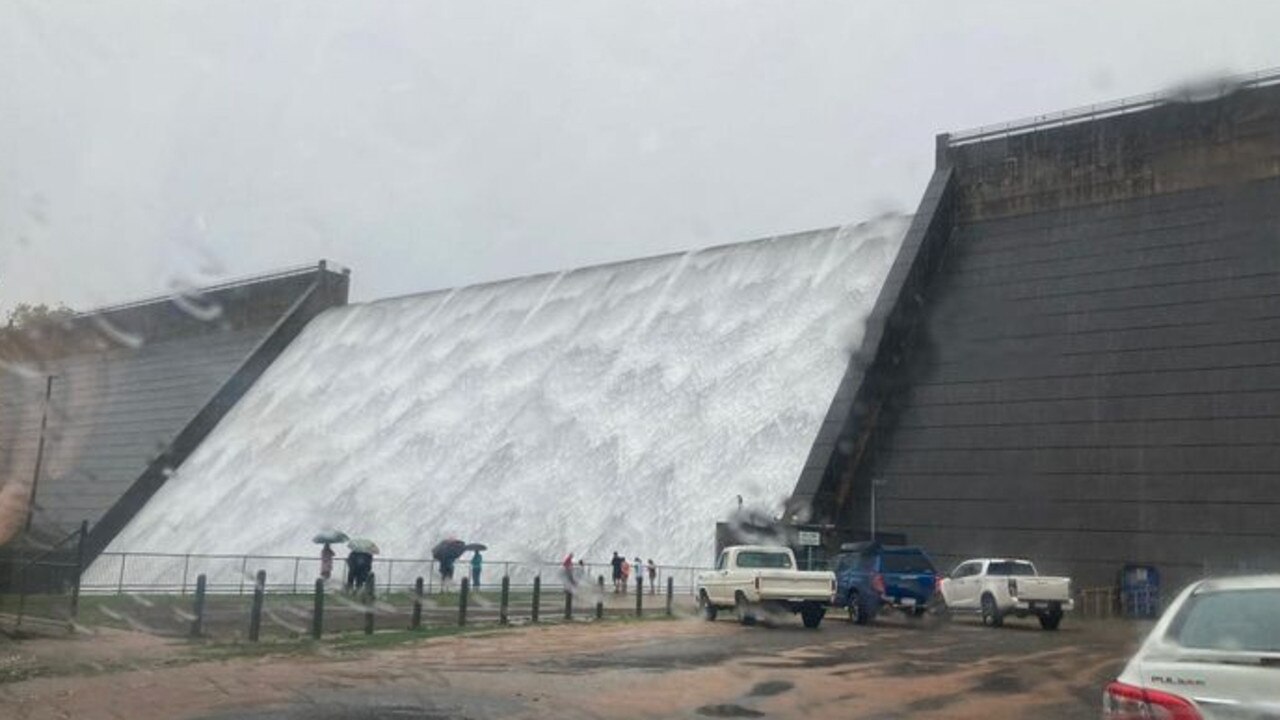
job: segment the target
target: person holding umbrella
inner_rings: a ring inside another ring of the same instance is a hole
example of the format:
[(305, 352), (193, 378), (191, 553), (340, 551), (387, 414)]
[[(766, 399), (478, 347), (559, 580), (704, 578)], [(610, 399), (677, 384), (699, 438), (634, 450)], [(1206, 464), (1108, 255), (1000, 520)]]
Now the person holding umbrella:
[(320, 555), (320, 577), (326, 581), (331, 578), (335, 553), (330, 544), (337, 542), (344, 542), (348, 540), (348, 536), (343, 532), (336, 530), (324, 530), (313, 537), (313, 542), (323, 545)]
[(320, 577), (326, 581), (331, 578), (333, 567), (333, 562), (335, 555), (330, 543), (325, 542), (321, 552), (320, 573)]
[[(487, 550), (487, 546), (477, 543), (468, 544), (454, 537), (450, 537), (436, 544), (432, 551), (432, 556), (439, 564), (439, 569), (442, 580), (442, 592), (446, 591), (451, 584), (453, 576), (455, 563), (465, 552), (470, 551), (477, 553)], [(473, 571), (475, 561), (473, 557)]]
[(349, 554), (347, 558), (348, 568), (347, 589), (358, 591), (363, 589), (368, 581), (372, 570), (373, 555), (381, 551), (375, 543), (369, 539), (359, 538), (348, 541)]

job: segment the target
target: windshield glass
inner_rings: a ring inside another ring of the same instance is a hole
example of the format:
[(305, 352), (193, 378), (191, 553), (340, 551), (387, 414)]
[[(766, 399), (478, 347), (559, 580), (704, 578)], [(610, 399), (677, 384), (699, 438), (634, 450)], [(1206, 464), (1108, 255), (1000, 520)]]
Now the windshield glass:
[(1269, 652), (1280, 652), (1280, 589), (1261, 589), (1257, 590), (1224, 591), (1192, 595), (1182, 608), (1167, 632), (1166, 638), (1185, 648)]
[(897, 552), (883, 554), (881, 561), (881, 568), (883, 572), (894, 573), (933, 573), (934, 569), (928, 558), (921, 551), (910, 551), (908, 552)]
[(1101, 689), (1184, 587), (1215, 593), (1241, 584), (1191, 585), (1210, 575), (1280, 571), (1280, 48), (1280, 1), (568, 0), (0, 0), (0, 696), (5, 718), (645, 718), (1096, 718)]
[(1032, 564), (1026, 562), (1004, 561), (990, 563), (987, 574), (991, 576), (1035, 576), (1036, 572)]
[(781, 552), (749, 551), (739, 553), (737, 563), (739, 568), (763, 568), (788, 569), (793, 566), (789, 555)]

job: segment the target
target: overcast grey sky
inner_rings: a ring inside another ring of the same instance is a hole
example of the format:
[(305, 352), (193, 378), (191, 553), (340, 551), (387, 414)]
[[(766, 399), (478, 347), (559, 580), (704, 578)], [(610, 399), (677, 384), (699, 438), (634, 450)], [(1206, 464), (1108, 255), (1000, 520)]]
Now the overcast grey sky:
[(0, 311), (19, 301), (63, 301), (81, 309), (167, 291), (171, 282), (201, 282), (329, 258), (352, 268), (355, 298), (366, 299), (841, 224), (887, 211), (912, 212), (932, 167), (933, 134), (1154, 90), (1191, 76), (1280, 66), (1280, 2), (846, 2), (669, 0), (366, 2), (228, 0), (113, 3), (0, 0)]

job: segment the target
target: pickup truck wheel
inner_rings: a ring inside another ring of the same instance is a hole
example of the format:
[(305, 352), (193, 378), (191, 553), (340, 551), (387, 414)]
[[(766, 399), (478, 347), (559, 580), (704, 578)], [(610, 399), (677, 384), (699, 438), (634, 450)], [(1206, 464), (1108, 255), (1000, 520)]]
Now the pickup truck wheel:
[(709, 602), (709, 597), (704, 589), (699, 595), (698, 601), (700, 613), (705, 620), (710, 621), (715, 621), (717, 616), (717, 608)]
[(1003, 621), (1003, 615), (997, 605), (993, 596), (987, 594), (982, 597), (981, 604), (981, 609), (982, 621), (984, 625), (994, 628), (1002, 627)]
[(735, 613), (740, 623), (745, 626), (751, 626), (756, 624), (757, 619), (753, 609), (747, 601), (745, 595), (740, 592), (735, 595)]
[(1040, 624), (1043, 630), (1050, 631), (1054, 631), (1058, 629), (1062, 618), (1062, 612), (1060, 611), (1047, 613), (1038, 616)]
[(818, 628), (825, 614), (825, 608), (816, 605), (803, 607), (800, 612), (803, 624), (807, 628), (814, 629)]
[(871, 618), (868, 610), (863, 603), (859, 593), (855, 591), (849, 596), (848, 607), (849, 619), (850, 623), (857, 625), (865, 625), (869, 622)]

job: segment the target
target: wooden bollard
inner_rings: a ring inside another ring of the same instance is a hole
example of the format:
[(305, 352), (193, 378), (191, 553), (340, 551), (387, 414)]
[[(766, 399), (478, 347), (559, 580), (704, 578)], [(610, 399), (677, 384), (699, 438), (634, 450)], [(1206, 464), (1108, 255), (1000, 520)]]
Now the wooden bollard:
[(642, 575), (637, 575), (636, 582), (636, 596), (635, 611), (636, 617), (641, 617), (642, 615), (644, 580)]
[(601, 574), (598, 578), (598, 590), (597, 599), (595, 607), (595, 618), (598, 620), (602, 620), (604, 611), (604, 578)]
[(508, 612), (509, 602), (510, 580), (508, 576), (504, 575), (501, 582), (500, 603), (500, 614), (499, 621), (501, 625), (507, 625), (509, 622)]
[(261, 616), (264, 604), (266, 575), (265, 570), (259, 570), (256, 575), (253, 596), (248, 637), (249, 641), (255, 642), (259, 640), (261, 624)]
[(458, 626), (466, 626), (467, 614), (467, 609), (470, 585), (469, 578), (465, 577), (461, 579), (459, 596), (458, 601)]
[(564, 620), (568, 621), (572, 621), (573, 603), (573, 595), (571, 586), (566, 586), (564, 592)]
[(424, 578), (420, 576), (415, 579), (413, 608), (411, 622), (411, 629), (415, 630), (420, 629), (421, 625), (422, 611), (422, 601), (424, 589)]
[(531, 620), (534, 624), (539, 622), (540, 608), (541, 582), (540, 575), (534, 577), (533, 588), (533, 592), (531, 610)]
[(670, 576), (667, 577), (666, 602), (666, 616), (673, 616), (674, 579), (674, 578)]
[(314, 585), (314, 591), (313, 612), (311, 632), (313, 639), (317, 640), (321, 639), (323, 632), (324, 604), (325, 604), (325, 583), (323, 578), (316, 578)]
[(194, 617), (192, 621), (190, 632), (191, 637), (200, 637), (203, 632), (203, 627), (206, 601), (207, 579), (206, 574), (201, 574), (197, 577), (194, 602)]
[(375, 584), (375, 574), (371, 572), (368, 576), (364, 592), (364, 634), (368, 635), (372, 635), (374, 631), (374, 602), (376, 597)]

